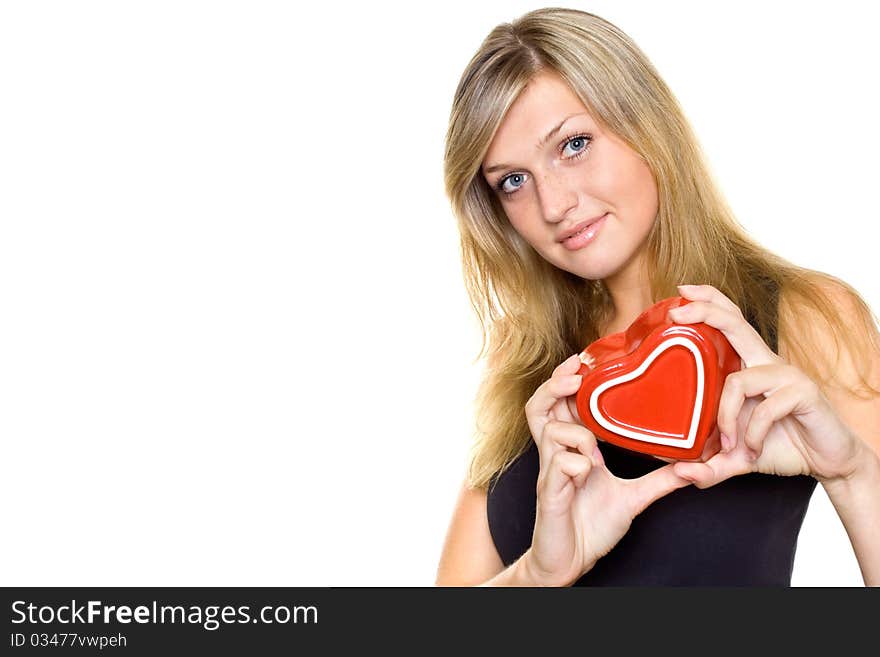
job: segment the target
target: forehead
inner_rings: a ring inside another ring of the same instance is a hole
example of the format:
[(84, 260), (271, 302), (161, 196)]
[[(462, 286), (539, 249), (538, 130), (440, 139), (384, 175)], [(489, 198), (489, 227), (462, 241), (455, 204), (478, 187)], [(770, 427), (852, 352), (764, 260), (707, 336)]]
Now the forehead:
[(586, 113), (584, 118), (592, 122), (586, 107), (563, 79), (555, 73), (543, 72), (533, 77), (508, 110), (490, 144), (483, 162), (484, 166), (507, 161), (519, 153), (527, 153), (532, 152), (540, 139), (565, 118), (572, 115)]

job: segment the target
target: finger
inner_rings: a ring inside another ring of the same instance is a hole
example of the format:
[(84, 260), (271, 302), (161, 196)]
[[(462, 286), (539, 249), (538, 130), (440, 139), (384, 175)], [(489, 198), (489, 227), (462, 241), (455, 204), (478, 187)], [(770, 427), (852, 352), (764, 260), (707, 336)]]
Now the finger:
[(633, 515), (637, 515), (659, 498), (677, 489), (690, 485), (690, 481), (677, 475), (674, 469), (674, 464), (669, 464), (646, 474), (639, 478), (626, 481), (633, 491)]
[(704, 285), (681, 285), (677, 286), (681, 296), (690, 300), (699, 300), (712, 302), (735, 312), (741, 313), (740, 308), (731, 300), (716, 288), (710, 285), (706, 284)]
[(577, 372), (581, 365), (580, 354), (573, 354), (555, 368), (550, 377), (560, 374), (571, 374)]
[(778, 358), (766, 344), (756, 330), (747, 322), (738, 309), (733, 310), (709, 301), (692, 301), (684, 305), (670, 310), (668, 314), (671, 321), (680, 324), (686, 324), (702, 322), (722, 332), (734, 349), (748, 366), (777, 362)]
[(745, 381), (741, 375), (749, 370), (742, 370), (729, 374), (726, 378), (720, 396), (716, 422), (720, 432), (727, 440), (722, 439), (722, 452), (730, 452), (735, 448), (737, 441), (737, 420), (747, 396), (744, 392)]
[(594, 465), (599, 466), (605, 466), (605, 461), (597, 442), (592, 451), (591, 456)]
[(538, 450), (546, 450), (546, 457), (550, 458), (556, 452), (570, 447), (575, 449), (585, 456), (591, 457), (597, 444), (595, 435), (584, 426), (556, 420), (551, 420), (545, 425), (541, 444)]
[(583, 375), (573, 374), (559, 374), (553, 376), (538, 387), (535, 392), (525, 405), (525, 413), (534, 439), (539, 443), (544, 425), (549, 419), (548, 415), (558, 400), (575, 394), (581, 385)]
[(743, 474), (754, 471), (754, 464), (747, 461), (743, 450), (729, 453), (719, 453), (704, 463), (679, 461), (672, 466), (678, 476), (691, 481), (696, 486), (701, 489), (713, 486), (733, 476)]
[(752, 366), (731, 374), (726, 377), (719, 401), (717, 416), (717, 424), (720, 431), (728, 437), (728, 452), (734, 450), (738, 441), (737, 422), (746, 398), (762, 395), (766, 397), (772, 395), (778, 390), (794, 381), (794, 372), (789, 366), (778, 364)]
[(804, 387), (794, 385), (788, 385), (781, 388), (756, 406), (752, 413), (745, 431), (744, 443), (751, 451), (756, 459), (760, 456), (763, 450), (764, 441), (772, 425), (793, 412), (804, 400)]
[[(555, 453), (562, 451), (567, 451), (568, 447), (573, 447), (584, 455), (590, 457), (595, 443), (595, 438), (589, 430), (581, 426), (558, 420), (549, 420), (544, 427), (541, 439), (538, 445), (540, 464), (549, 464)], [(576, 432), (577, 428), (587, 433)], [(588, 441), (581, 446), (580, 443), (584, 440)]]
[(554, 373), (551, 378), (542, 383), (535, 391), (525, 406), (527, 414), (538, 416), (546, 415), (558, 400), (571, 395), (578, 391), (583, 375), (563, 371)]
[(543, 482), (543, 490), (538, 489), (544, 495), (555, 496), (561, 493), (565, 487), (570, 481), (576, 487), (583, 486), (592, 468), (592, 462), (589, 457), (573, 452), (561, 451), (554, 454), (548, 466)]

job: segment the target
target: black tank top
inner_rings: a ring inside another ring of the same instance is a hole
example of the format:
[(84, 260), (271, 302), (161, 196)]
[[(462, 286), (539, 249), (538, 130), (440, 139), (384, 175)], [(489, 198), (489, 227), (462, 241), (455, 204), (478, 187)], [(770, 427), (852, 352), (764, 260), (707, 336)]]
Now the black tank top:
[[(629, 530), (612, 550), (575, 582), (575, 586), (790, 586), (797, 538), (817, 480), (806, 475), (788, 477), (750, 473), (731, 478), (705, 490), (691, 485), (674, 491), (656, 501), (634, 519)], [(536, 488), (540, 457), (533, 440), (530, 446), (500, 477), (496, 474), (490, 482), (487, 500), (487, 510), (490, 533), (505, 567), (517, 560), (531, 545), (536, 513)], [(600, 441), (600, 448), (609, 471), (621, 478), (636, 478), (667, 464), (663, 461)], [(775, 332), (767, 342), (774, 352), (778, 351)]]

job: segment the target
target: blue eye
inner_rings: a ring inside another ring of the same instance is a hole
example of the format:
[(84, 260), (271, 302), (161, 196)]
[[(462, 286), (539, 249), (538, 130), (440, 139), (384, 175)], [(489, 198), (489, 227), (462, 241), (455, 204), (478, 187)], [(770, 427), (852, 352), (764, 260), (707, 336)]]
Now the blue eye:
[[(524, 174), (512, 174), (507, 176), (499, 182), (499, 190), (509, 195), (513, 193), (504, 189), (505, 182), (510, 181), (520, 181), (524, 178)], [(514, 190), (518, 189), (518, 185)]]
[[(565, 153), (565, 149), (570, 145), (576, 149), (575, 153), (565, 159), (577, 159), (583, 156), (589, 149), (592, 139), (591, 135), (583, 134), (578, 134), (566, 138), (562, 143), (562, 152)], [(524, 181), (525, 174), (519, 173), (516, 173), (505, 176), (496, 183), (496, 190), (504, 194), (509, 198), (521, 187)], [(508, 191), (504, 185), (509, 181), (513, 181), (521, 183), (514, 187), (512, 191)]]
[(575, 137), (566, 142), (564, 146), (573, 145), (579, 143), (584, 145), (576, 151), (576, 153), (579, 153), (586, 149), (588, 144), (586, 137), (581, 136)]

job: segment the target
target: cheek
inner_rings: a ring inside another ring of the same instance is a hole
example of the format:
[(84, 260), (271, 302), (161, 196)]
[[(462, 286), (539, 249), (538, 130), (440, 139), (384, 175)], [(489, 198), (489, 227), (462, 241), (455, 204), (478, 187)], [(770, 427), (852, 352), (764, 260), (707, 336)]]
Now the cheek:
[(525, 223), (521, 219), (518, 214), (507, 211), (506, 215), (508, 219), (508, 222), (515, 232), (522, 236), (524, 236), (527, 232), (527, 228)]
[(659, 210), (659, 206), (658, 191), (653, 176), (648, 168), (644, 164), (642, 174), (644, 181), (642, 187), (644, 191), (642, 200), (649, 219), (651, 225)]
[(635, 156), (618, 170), (613, 183), (613, 197), (617, 206), (621, 208), (624, 218), (646, 231), (652, 226), (659, 210), (658, 195), (656, 184), (649, 168), (639, 157)]
[(530, 214), (529, 210), (521, 208), (512, 210), (508, 208), (505, 212), (510, 224), (519, 235), (528, 241), (534, 240), (539, 234), (538, 222), (534, 218), (533, 214)]
[(640, 158), (636, 158), (636, 162), (633, 164), (632, 176), (634, 183), (633, 199), (636, 206), (652, 219), (656, 215), (658, 208), (658, 195), (655, 181), (651, 172), (647, 165)]

